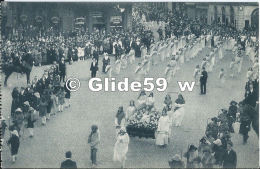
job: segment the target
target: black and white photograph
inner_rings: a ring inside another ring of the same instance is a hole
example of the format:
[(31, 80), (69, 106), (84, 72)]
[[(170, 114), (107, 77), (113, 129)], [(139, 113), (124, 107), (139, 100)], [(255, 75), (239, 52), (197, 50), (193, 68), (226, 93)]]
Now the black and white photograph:
[(126, 1), (48, 0), (8, 0), (1, 1), (0, 12), (0, 39), (1, 43), (0, 62), (1, 164), (2, 168), (166, 168), (259, 168), (259, 16), (259, 0), (197, 1), (193, 0), (143, 1)]

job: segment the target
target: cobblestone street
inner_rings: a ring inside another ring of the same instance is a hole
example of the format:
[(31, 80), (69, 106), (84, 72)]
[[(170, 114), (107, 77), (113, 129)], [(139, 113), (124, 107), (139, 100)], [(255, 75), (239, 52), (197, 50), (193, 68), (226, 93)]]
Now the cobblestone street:
[[(87, 142), (91, 124), (98, 124), (101, 135), (101, 144), (99, 149), (97, 159), (99, 168), (117, 168), (121, 165), (112, 161), (114, 144), (115, 144), (115, 131), (114, 120), (118, 107), (122, 106), (126, 109), (131, 99), (136, 100), (139, 92), (92, 92), (88, 87), (88, 81), (90, 78), (90, 60), (86, 61), (75, 62), (71, 65), (67, 65), (67, 76), (78, 78), (81, 83), (80, 89), (73, 93), (70, 100), (71, 107), (62, 112), (51, 117), (46, 126), (42, 126), (38, 124), (35, 128), (35, 137), (29, 138), (29, 134), (27, 129), (24, 130), (24, 135), (20, 140), (21, 142), (17, 161), (13, 165), (10, 159), (10, 150), (6, 143), (10, 134), (6, 130), (5, 141), (3, 146), (2, 159), (4, 168), (49, 168), (60, 167), (60, 163), (65, 159), (64, 153), (69, 150), (72, 152), (72, 159), (76, 161), (78, 168), (82, 168), (91, 167), (90, 156), (90, 148)], [(199, 95), (199, 87), (197, 84), (192, 92), (182, 92), (186, 103), (184, 120), (181, 127), (173, 127), (169, 145), (165, 149), (155, 146), (155, 140), (151, 139), (130, 138), (129, 150), (127, 155), (126, 168), (168, 168), (168, 158), (177, 153), (185, 153), (189, 144), (193, 144), (197, 146), (205, 131), (207, 123), (207, 119), (218, 115), (218, 111), (222, 108), (228, 109), (230, 101), (234, 100), (238, 102), (242, 100), (244, 95), (246, 79), (246, 73), (250, 65), (248, 58), (244, 58), (241, 74), (233, 79), (229, 77), (229, 65), (233, 54), (226, 50), (224, 59), (216, 64), (212, 73), (208, 73), (207, 95)], [(193, 72), (197, 64), (201, 63), (202, 59), (209, 51), (208, 47), (202, 51), (198, 56), (189, 62), (185, 62), (180, 68), (165, 92), (159, 92), (154, 89), (154, 95), (157, 109), (162, 111), (164, 98), (169, 92), (174, 102), (178, 95), (172, 92), (179, 92), (177, 81), (193, 81)], [(259, 164), (258, 138), (252, 129), (249, 134), (248, 144), (243, 145), (242, 140), (242, 136), (237, 134), (232, 134), (232, 141), (234, 144), (234, 149), (237, 153), (238, 168), (257, 168)], [(11, 95), (12, 89), (16, 86), (26, 86), (26, 77), (13, 73), (9, 79), (8, 86), (1, 89), (2, 95), (2, 112), (6, 119), (10, 114), (11, 105), (12, 99)], [(129, 65), (116, 76), (117, 81), (127, 76), (132, 81), (135, 77), (134, 71), (139, 60), (137, 59), (134, 65)], [(151, 77), (155, 78), (164, 77), (164, 72), (167, 61), (152, 68), (147, 77)], [(36, 75), (40, 77), (48, 66), (33, 67), (31, 79)], [(226, 85), (221, 84), (218, 78), (220, 68), (224, 68), (226, 75)], [(96, 76), (102, 78), (107, 77), (101, 71), (102, 65), (99, 63), (100, 72)], [(109, 59), (114, 63), (114, 57)]]

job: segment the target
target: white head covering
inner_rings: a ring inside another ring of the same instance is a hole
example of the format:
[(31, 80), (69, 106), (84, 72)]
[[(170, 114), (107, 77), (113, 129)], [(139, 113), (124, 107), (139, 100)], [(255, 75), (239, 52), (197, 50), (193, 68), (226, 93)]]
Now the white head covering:
[(18, 138), (19, 136), (18, 131), (16, 130), (14, 130), (10, 133), (17, 136)]
[(218, 140), (213, 141), (213, 143), (219, 146), (223, 145), (222, 144), (222, 143), (220, 139), (216, 139)]

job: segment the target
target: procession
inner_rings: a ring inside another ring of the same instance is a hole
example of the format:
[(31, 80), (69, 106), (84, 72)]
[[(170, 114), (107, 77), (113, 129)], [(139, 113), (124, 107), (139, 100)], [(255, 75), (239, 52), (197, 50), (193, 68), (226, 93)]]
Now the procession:
[[(190, 19), (181, 9), (186, 5), (178, 2), (179, 10), (165, 10), (165, 6), (155, 6), (148, 3), (131, 3), (132, 28), (114, 27), (109, 31), (105, 28), (94, 27), (91, 31), (82, 27), (67, 33), (53, 27), (43, 29), (34, 25), (24, 26), (22, 30), (13, 28), (11, 32), (2, 33), (1, 64), (2, 68), (1, 99), (1, 153), (4, 168), (22, 168), (26, 167), (41, 168), (180, 168), (255, 168), (259, 166), (259, 40), (258, 30), (248, 29), (238, 30), (230, 25), (225, 25), (220, 23), (204, 24), (201, 18)], [(194, 82), (194, 86), (179, 86), (179, 82)], [(75, 83), (72, 78), (78, 79), (78, 89), (73, 91)], [(118, 5), (115, 10), (129, 9)]]

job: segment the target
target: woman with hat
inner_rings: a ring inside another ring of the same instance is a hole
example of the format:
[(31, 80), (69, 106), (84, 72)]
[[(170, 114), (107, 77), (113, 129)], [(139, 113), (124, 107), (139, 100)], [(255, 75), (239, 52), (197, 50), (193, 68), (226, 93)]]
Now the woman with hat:
[(187, 168), (193, 168), (197, 167), (197, 161), (199, 158), (198, 154), (197, 147), (193, 146), (195, 145), (191, 145), (188, 147), (188, 151), (184, 154), (184, 158), (185, 156), (187, 160), (186, 167)]
[(184, 168), (185, 166), (184, 167), (184, 162), (182, 160), (180, 155), (179, 154), (175, 154), (168, 162), (171, 169), (176, 168)]
[(184, 157), (188, 158), (187, 159), (186, 168), (195, 168), (196, 166), (196, 160), (200, 159), (199, 158), (198, 154), (197, 147), (196, 147), (192, 144), (188, 147), (188, 151), (184, 154)]
[(12, 162), (14, 163), (16, 160), (16, 156), (18, 153), (19, 148), (20, 144), (19, 135), (17, 130), (13, 130), (11, 133), (11, 137), (9, 139), (7, 143), (9, 145), (11, 145), (10, 150), (11, 150)]
[(202, 158), (201, 159), (201, 163), (203, 168), (213, 168), (214, 162), (215, 164), (215, 159), (213, 155), (211, 155), (211, 150), (209, 149), (205, 149), (203, 152)]
[(121, 168), (124, 168), (126, 159), (126, 155), (128, 151), (128, 147), (129, 143), (130, 140), (128, 135), (126, 131), (124, 130), (126, 129), (121, 129), (118, 134), (116, 140), (117, 138), (116, 144), (115, 142), (114, 150), (113, 161), (117, 161), (121, 163)]
[(157, 133), (156, 136), (156, 145), (160, 146), (161, 147), (166, 147), (164, 146), (168, 145), (170, 132), (170, 123), (171, 125), (169, 117), (167, 114), (167, 108), (164, 108), (162, 112), (162, 116), (160, 117), (158, 121), (158, 125), (156, 133)]
[(225, 150), (222, 144), (221, 139), (215, 139), (217, 140), (213, 141), (213, 146), (212, 150), (214, 153), (214, 157), (216, 161), (215, 160), (215, 164), (220, 165), (222, 165), (223, 159), (223, 157)]
[(27, 119), (27, 127), (29, 131), (29, 137), (33, 137), (34, 133), (33, 130), (35, 121), (36, 121), (34, 117), (34, 109), (31, 107), (29, 107), (29, 111), (28, 114), (29, 112)]
[(23, 129), (24, 125), (23, 120), (24, 120), (24, 116), (21, 108), (17, 108), (15, 112), (14, 125), (15, 127), (16, 125), (17, 130), (21, 136), (20, 130), (21, 131)]

